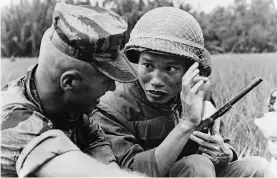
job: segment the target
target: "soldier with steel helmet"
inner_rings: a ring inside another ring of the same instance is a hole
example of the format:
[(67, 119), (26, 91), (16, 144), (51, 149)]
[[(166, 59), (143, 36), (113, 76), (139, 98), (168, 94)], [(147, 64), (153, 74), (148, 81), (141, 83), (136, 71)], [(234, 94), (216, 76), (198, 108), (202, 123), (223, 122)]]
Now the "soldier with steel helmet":
[[(134, 176), (121, 170), (115, 163), (115, 158), (103, 131), (95, 121), (91, 118), (90, 114), (98, 102), (98, 98), (104, 95), (106, 91), (115, 89), (115, 80), (121, 82), (130, 82), (136, 80), (136, 73), (128, 61), (119, 51), (120, 44), (127, 28), (126, 20), (109, 10), (97, 7), (87, 6), (76, 6), (57, 2), (53, 17), (53, 25), (47, 30), (42, 38), (38, 63), (30, 68), (26, 75), (7, 84), (2, 90), (1, 95), (2, 99), (1, 114), (1, 177), (25, 177), (29, 176), (58, 177), (68, 176), (72, 177), (91, 176)], [(107, 166), (96, 160), (105, 158)]]
[[(211, 88), (208, 77), (211, 73), (211, 65), (210, 54), (204, 47), (204, 41), (202, 31), (198, 23), (191, 15), (184, 11), (173, 7), (161, 7), (150, 11), (142, 16), (135, 26), (131, 33), (129, 42), (125, 46), (125, 54), (130, 61), (137, 64), (138, 80), (132, 83), (118, 84), (115, 91), (109, 92), (101, 98), (93, 117), (98, 121), (105, 132), (120, 167), (144, 173), (149, 176), (213, 177), (218, 176), (265, 176), (267, 163), (263, 158), (254, 157), (237, 161), (237, 157), (231, 146), (222, 137), (219, 133), (219, 122), (213, 128), (217, 134), (211, 135), (193, 131), (201, 120), (215, 110), (210, 98)], [(191, 139), (200, 145), (199, 149), (203, 154), (183, 155), (183, 149), (189, 139)], [(224, 165), (223, 169), (218, 170), (216, 165)]]

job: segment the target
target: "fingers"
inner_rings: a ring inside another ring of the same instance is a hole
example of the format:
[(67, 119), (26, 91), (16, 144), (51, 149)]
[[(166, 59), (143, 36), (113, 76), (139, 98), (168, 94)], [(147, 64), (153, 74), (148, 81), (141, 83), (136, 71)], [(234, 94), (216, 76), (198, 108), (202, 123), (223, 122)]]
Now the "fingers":
[(217, 150), (213, 148), (214, 149), (207, 148), (209, 147), (200, 146), (199, 148), (199, 152), (200, 151), (204, 153), (208, 154), (214, 157), (220, 157), (221, 155), (221, 154), (220, 150)]
[(224, 142), (224, 140), (221, 135), (217, 132), (217, 134), (212, 135), (206, 134), (202, 132), (196, 131), (194, 131), (193, 134), (194, 135), (197, 137), (202, 138), (202, 139), (211, 143), (223, 144)]
[(211, 84), (211, 83), (209, 79), (205, 77), (206, 79), (205, 83), (204, 83), (200, 89), (206, 93), (207, 92), (211, 92), (212, 85)]
[(203, 85), (204, 81), (202, 80), (199, 81), (191, 88), (191, 92), (196, 93), (198, 92), (200, 87)]
[(202, 156), (203, 155), (207, 157), (215, 164), (217, 164), (220, 160), (221, 156), (221, 152), (220, 152), (216, 150), (211, 150), (208, 148), (207, 148), (200, 146), (199, 149), (200, 152), (202, 152)]
[(187, 84), (189, 85), (194, 77), (198, 75), (199, 75), (200, 70), (198, 68), (199, 65), (196, 61), (186, 72), (182, 78), (182, 82), (183, 84)]
[(199, 71), (198, 67), (199, 65), (198, 63), (194, 63), (187, 71), (183, 77), (182, 78), (182, 90), (180, 94), (180, 96), (182, 104), (182, 112), (184, 113), (182, 117), (184, 117), (184, 116), (196, 125), (198, 125), (201, 119), (201, 113), (203, 105), (203, 99), (204, 97), (201, 98), (201, 91), (199, 95), (199, 92), (200, 88), (203, 84), (204, 82), (208, 80), (207, 78), (199, 76), (200, 69)]
[(210, 80), (206, 77), (201, 76), (197, 75), (199, 76), (195, 76), (192, 81), (192, 82), (197, 83), (199, 81), (203, 80), (205, 83), (209, 81)]
[[(191, 75), (196, 69), (198, 69), (199, 65), (196, 61), (187, 71), (184, 76), (186, 76), (186, 77)], [(200, 70), (198, 70), (198, 71), (199, 71)]]
[[(191, 90), (191, 92), (196, 93), (197, 93), (202, 85), (207, 82), (208, 84), (209, 79), (207, 77), (203, 77), (199, 75), (200, 71), (198, 68), (199, 64), (198, 63), (194, 63), (188, 70), (185, 74), (182, 79), (182, 88), (184, 91), (188, 91)], [(207, 83), (206, 85), (208, 85)]]
[(191, 91), (198, 94), (199, 96), (200, 97), (204, 99), (206, 95), (206, 91), (210, 90), (210, 86), (211, 86), (208, 78), (206, 77), (197, 76), (195, 77), (194, 77), (192, 81), (196, 83), (192, 88)]
[(183, 90), (188, 91), (190, 88), (192, 84), (192, 80), (198, 75), (199, 75), (199, 69), (195, 69), (194, 71), (189, 74), (188, 75), (186, 71), (186, 73), (182, 78), (182, 86)]
[(193, 134), (195, 136), (202, 139), (203, 140), (214, 143), (216, 140), (214, 140), (213, 136), (210, 135), (202, 132), (196, 131), (194, 131)]
[(201, 146), (208, 149), (213, 150), (217, 150), (217, 147), (219, 146), (217, 146), (212, 143), (210, 143), (202, 139), (195, 136), (196, 135), (191, 134), (190, 137), (191, 140), (195, 142), (201, 147)]
[(205, 148), (203, 147), (199, 147), (199, 151), (202, 152), (202, 155), (207, 157), (215, 164), (219, 164), (217, 163), (221, 162), (221, 164), (228, 164), (228, 163), (230, 159), (230, 154), (222, 152), (217, 151), (213, 151)]
[(199, 97), (202, 98), (203, 102), (205, 97), (205, 92), (200, 89), (199, 89), (197, 94), (198, 94)]

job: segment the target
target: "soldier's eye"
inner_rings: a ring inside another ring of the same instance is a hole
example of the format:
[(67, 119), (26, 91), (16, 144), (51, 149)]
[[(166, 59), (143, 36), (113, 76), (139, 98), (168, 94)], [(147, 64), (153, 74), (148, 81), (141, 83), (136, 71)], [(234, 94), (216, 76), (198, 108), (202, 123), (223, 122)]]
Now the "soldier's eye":
[(170, 72), (174, 72), (178, 69), (175, 67), (170, 66), (166, 68), (166, 71)]
[(143, 65), (146, 69), (150, 70), (154, 68), (153, 67), (152, 65), (148, 63), (144, 63)]

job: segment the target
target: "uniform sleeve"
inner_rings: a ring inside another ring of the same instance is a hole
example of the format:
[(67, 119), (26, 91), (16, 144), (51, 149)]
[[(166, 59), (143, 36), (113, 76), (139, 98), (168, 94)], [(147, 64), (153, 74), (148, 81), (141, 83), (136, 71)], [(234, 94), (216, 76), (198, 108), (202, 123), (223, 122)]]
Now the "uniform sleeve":
[(23, 149), (27, 145), (37, 136), (41, 133), (50, 129), (46, 118), (36, 112), (24, 107), (18, 107), (13, 106), (2, 109), (1, 118), (1, 176), (17, 176), (16, 170), (16, 166), (15, 166), (19, 156), (20, 156)]
[[(118, 123), (112, 118), (114, 116), (109, 115), (104, 111), (101, 110), (101, 113), (99, 110), (93, 114), (93, 118), (95, 118), (105, 133), (107, 138), (111, 145), (113, 151), (118, 163), (121, 168), (128, 169), (139, 172), (144, 173), (149, 176), (154, 177), (158, 176), (158, 172), (154, 155), (155, 149), (145, 150), (139, 145), (138, 141), (135, 136), (130, 133), (124, 126)], [(117, 115), (121, 118), (122, 116)]]
[(26, 146), (22, 151), (16, 163), (16, 167), (17, 173), (19, 177), (23, 177), (32, 176), (32, 172), (33, 174), (37, 169), (41, 167), (50, 160), (58, 156), (67, 152), (74, 151), (80, 151), (76, 145), (61, 131), (59, 130), (49, 130), (36, 137), (28, 144)]
[(41, 166), (46, 162), (56, 156), (65, 152), (72, 150), (79, 150), (74, 145), (65, 135), (61, 136), (62, 132), (52, 131), (49, 120), (39, 113), (28, 109), (29, 108), (10, 108), (3, 111), (1, 119), (2, 119), (1, 130), (1, 175), (6, 176), (15, 176), (24, 177), (32, 174), (35, 170)]
[(116, 160), (110, 145), (108, 141), (106, 140), (106, 136), (104, 132), (97, 122), (90, 116), (88, 116), (85, 124), (87, 129), (85, 137), (86, 137), (88, 145), (83, 151), (84, 152), (89, 155), (103, 163), (108, 164), (112, 162), (115, 162)]

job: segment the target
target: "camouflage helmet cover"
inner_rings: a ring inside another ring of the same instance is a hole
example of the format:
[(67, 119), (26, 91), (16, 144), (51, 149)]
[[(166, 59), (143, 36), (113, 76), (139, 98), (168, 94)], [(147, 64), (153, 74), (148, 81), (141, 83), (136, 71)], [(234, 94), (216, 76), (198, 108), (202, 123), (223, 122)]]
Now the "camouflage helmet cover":
[(211, 72), (211, 67), (210, 54), (204, 47), (204, 40), (202, 30), (200, 26), (193, 16), (186, 12), (178, 8), (170, 7), (159, 7), (148, 12), (141, 17), (130, 34), (130, 38), (128, 42), (125, 47), (125, 52), (128, 59), (132, 62), (137, 63), (138, 61), (138, 52), (145, 49), (151, 50), (159, 52), (188, 57), (194, 61), (199, 62), (200, 66), (199, 68), (203, 76), (209, 76)]

